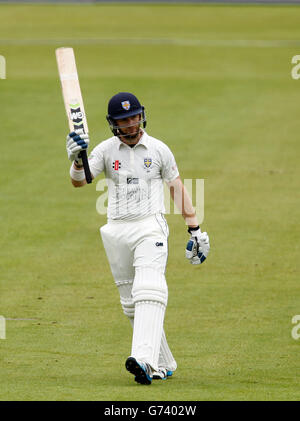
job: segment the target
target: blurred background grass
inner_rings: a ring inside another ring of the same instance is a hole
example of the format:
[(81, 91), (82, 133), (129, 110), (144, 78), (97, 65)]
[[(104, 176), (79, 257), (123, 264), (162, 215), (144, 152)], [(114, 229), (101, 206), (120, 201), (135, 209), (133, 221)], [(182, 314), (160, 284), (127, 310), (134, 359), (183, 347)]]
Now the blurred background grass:
[[(291, 78), (291, 59), (300, 49), (299, 8), (274, 6), (120, 5), (73, 5), (71, 19), (69, 5), (1, 5), (0, 52), (7, 60), (7, 80), (0, 80), (1, 108), (1, 276), (0, 313), (9, 319), (26, 318), (34, 320), (7, 320), (7, 339), (0, 342), (1, 400), (187, 400), (299, 400), (297, 373), (299, 343), (291, 338), (291, 318), (299, 312), (299, 127), (299, 82)], [(131, 328), (122, 313), (98, 231), (107, 218), (96, 213), (96, 182), (83, 189), (73, 189), (69, 181), (65, 142), (67, 128), (54, 52), (58, 46), (74, 46), (93, 147), (111, 134), (105, 120), (107, 100), (119, 90), (133, 91), (146, 107), (149, 133), (167, 143), (174, 152), (182, 178), (205, 178), (205, 218), (202, 228), (211, 235), (211, 254), (203, 266), (193, 268), (183, 259), (187, 237), (185, 224), (179, 215), (167, 215), (170, 229), (168, 270), (169, 300), (165, 323), (170, 344), (178, 363), (178, 369), (173, 378), (146, 389), (135, 384), (123, 366), (131, 347)], [(268, 48), (265, 40), (274, 42)]]

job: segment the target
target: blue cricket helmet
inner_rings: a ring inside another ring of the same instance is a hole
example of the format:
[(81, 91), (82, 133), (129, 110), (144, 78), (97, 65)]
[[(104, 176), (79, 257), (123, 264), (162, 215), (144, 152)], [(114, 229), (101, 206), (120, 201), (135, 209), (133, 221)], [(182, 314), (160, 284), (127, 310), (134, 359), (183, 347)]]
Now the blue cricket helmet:
[(115, 122), (115, 120), (131, 117), (136, 115), (141, 114), (141, 124), (142, 122), (145, 129), (146, 125), (145, 108), (140, 103), (136, 96), (131, 93), (125, 92), (120, 92), (111, 98), (108, 104), (108, 113), (106, 117), (112, 131), (116, 136), (118, 133), (118, 127)]

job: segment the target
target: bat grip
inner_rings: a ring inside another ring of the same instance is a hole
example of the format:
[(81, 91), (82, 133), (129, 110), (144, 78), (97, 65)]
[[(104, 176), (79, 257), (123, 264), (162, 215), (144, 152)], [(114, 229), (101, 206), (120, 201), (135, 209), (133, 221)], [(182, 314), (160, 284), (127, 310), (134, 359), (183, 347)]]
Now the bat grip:
[(89, 185), (92, 181), (92, 178), (89, 166), (88, 161), (86, 150), (82, 150), (80, 154), (80, 155), (82, 159), (84, 169), (86, 180), (86, 181)]

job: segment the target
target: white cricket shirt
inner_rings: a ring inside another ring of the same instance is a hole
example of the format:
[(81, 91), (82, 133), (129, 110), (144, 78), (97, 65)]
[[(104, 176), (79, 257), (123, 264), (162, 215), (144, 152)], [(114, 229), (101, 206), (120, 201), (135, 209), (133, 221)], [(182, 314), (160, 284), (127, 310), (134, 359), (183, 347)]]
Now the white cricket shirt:
[(89, 164), (92, 175), (96, 178), (100, 173), (104, 171), (108, 187), (108, 204), (107, 217), (110, 219), (116, 219), (129, 220), (159, 213), (165, 213), (164, 198), (164, 181), (170, 182), (174, 180), (179, 174), (174, 156), (168, 146), (160, 140), (150, 136), (145, 131), (137, 144), (133, 147), (128, 146), (115, 136), (103, 141), (94, 148), (89, 157)]

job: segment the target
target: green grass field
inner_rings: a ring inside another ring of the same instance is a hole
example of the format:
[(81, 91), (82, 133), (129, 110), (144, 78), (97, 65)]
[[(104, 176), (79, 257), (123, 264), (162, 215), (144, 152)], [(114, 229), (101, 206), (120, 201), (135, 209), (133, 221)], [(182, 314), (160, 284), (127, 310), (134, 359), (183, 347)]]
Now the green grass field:
[[(6, 340), (0, 340), (0, 400), (197, 400), (299, 400), (299, 362), (300, 342), (291, 337), (292, 317), (300, 313), (299, 292), (299, 181), (300, 81), (291, 78), (291, 58), (300, 52), (300, 7), (260, 6), (124, 5), (0, 5), (0, 54), (6, 57), (8, 79), (0, 81), (1, 115), (1, 265), (0, 314), (6, 317)], [(146, 387), (136, 384), (123, 366), (131, 348), (131, 327), (122, 312), (98, 230), (107, 219), (96, 212), (96, 182), (83, 189), (73, 189), (69, 180), (65, 138), (68, 132), (54, 52), (58, 46), (74, 46), (93, 146), (111, 135), (105, 119), (107, 100), (119, 90), (133, 91), (147, 108), (148, 133), (165, 141), (174, 152), (182, 178), (205, 178), (205, 217), (201, 228), (210, 234), (211, 252), (204, 265), (193, 267), (185, 260), (184, 251), (188, 236), (181, 215), (167, 215), (170, 228), (168, 270), (169, 302), (164, 326), (179, 367), (172, 379)]]

